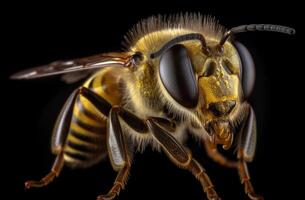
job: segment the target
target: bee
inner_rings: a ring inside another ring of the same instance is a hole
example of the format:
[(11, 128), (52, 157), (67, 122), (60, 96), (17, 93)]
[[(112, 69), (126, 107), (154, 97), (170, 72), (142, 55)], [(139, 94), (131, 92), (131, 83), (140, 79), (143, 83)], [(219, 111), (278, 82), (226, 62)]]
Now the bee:
[[(125, 49), (121, 52), (105, 53), (80, 59), (53, 62), (46, 65), (22, 71), (11, 76), (12, 79), (32, 79), (62, 74), (65, 82), (73, 82), (90, 75), (84, 83), (71, 94), (64, 105), (55, 124), (51, 144), (51, 148), (56, 157), (50, 172), (40, 180), (36, 181), (31, 180), (24, 183), (26, 188), (46, 186), (58, 176), (64, 166), (79, 168), (87, 168), (101, 161), (108, 155), (114, 170), (118, 172), (112, 187), (107, 193), (98, 196), (98, 200), (115, 198), (124, 187), (127, 181), (134, 153), (143, 151), (148, 145), (159, 151), (162, 150), (175, 165), (188, 171), (199, 180), (208, 199), (220, 199), (205, 169), (192, 155), (191, 151), (185, 144), (188, 132), (204, 144), (207, 154), (215, 161), (224, 166), (237, 169), (246, 194), (251, 199), (263, 199), (261, 195), (257, 195), (251, 183), (247, 165), (254, 157), (256, 146), (256, 120), (254, 111), (247, 101), (253, 89), (255, 80), (255, 66), (251, 55), (245, 46), (231, 37), (235, 34), (250, 31), (267, 31), (294, 34), (295, 30), (291, 28), (277, 25), (263, 24), (242, 25), (227, 30), (211, 17), (198, 14), (182, 14), (174, 16), (154, 16), (140, 22), (125, 36)], [(226, 150), (234, 148), (236, 160), (231, 160), (220, 153), (218, 147)]]

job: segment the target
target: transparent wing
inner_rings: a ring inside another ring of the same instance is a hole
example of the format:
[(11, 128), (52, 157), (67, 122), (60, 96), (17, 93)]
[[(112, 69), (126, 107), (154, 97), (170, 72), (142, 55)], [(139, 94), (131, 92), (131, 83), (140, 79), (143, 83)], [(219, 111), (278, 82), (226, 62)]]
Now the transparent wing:
[(110, 66), (116, 66), (123, 67), (128, 65), (130, 61), (131, 56), (125, 53), (108, 53), (106, 54), (100, 54), (88, 57), (81, 58), (72, 60), (60, 61), (56, 61), (49, 64), (29, 69), (18, 72), (9, 77), (12, 79), (32, 79), (56, 75), (63, 74), (85, 70), (95, 70), (103, 67)]

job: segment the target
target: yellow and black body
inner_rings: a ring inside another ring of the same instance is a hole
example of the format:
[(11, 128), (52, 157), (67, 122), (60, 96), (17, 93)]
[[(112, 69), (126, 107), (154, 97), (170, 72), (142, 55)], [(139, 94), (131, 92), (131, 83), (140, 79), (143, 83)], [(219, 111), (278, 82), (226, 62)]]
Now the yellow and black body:
[[(69, 75), (75, 76), (91, 70), (92, 74), (82, 85), (72, 93), (63, 108), (55, 125), (52, 141), (52, 150), (57, 156), (50, 173), (39, 181), (26, 181), (26, 187), (40, 187), (46, 185), (58, 176), (63, 166), (67, 165), (73, 167), (88, 167), (100, 161), (108, 154), (113, 168), (119, 172), (111, 190), (105, 195), (100, 195), (97, 199), (113, 199), (120, 191), (126, 182), (134, 152), (143, 150), (149, 145), (158, 150), (163, 150), (176, 165), (191, 172), (201, 183), (204, 191), (209, 199), (220, 199), (210, 179), (205, 170), (193, 157), (190, 150), (184, 145), (188, 132), (204, 143), (209, 156), (222, 165), (237, 169), (248, 196), (252, 199), (263, 199), (256, 194), (252, 186), (246, 163), (252, 161), (255, 152), (256, 140), (256, 122), (254, 112), (247, 100), (254, 86), (255, 74), (254, 63), (248, 50), (240, 43), (231, 39), (231, 35), (242, 32), (251, 31), (272, 31), (293, 34), (295, 29), (276, 25), (265, 25), (259, 24), (238, 26), (227, 31), (212, 18), (195, 14), (170, 17), (152, 17), (139, 23), (127, 36), (124, 52), (102, 54), (90, 57), (66, 61), (59, 61), (43, 66), (20, 72), (12, 76), (13, 79), (29, 79), (60, 74), (65, 74), (67, 81)], [(230, 160), (217, 151), (217, 145), (221, 145), (223, 149), (236, 148), (236, 160)]]
[[(94, 106), (93, 104), (81, 95), (76, 97), (73, 107), (73, 112), (69, 129), (65, 140), (61, 134), (55, 131), (54, 132), (52, 140), (52, 151), (55, 153), (59, 151), (63, 147), (64, 155), (64, 159), (67, 165), (74, 167), (87, 167), (99, 161), (107, 155), (106, 138), (106, 134), (107, 116), (102, 115)], [(120, 105), (122, 98), (120, 84), (120, 80), (126, 71), (126, 70), (114, 67), (107, 67), (97, 72), (84, 83), (82, 87), (88, 88), (103, 98), (112, 105)]]

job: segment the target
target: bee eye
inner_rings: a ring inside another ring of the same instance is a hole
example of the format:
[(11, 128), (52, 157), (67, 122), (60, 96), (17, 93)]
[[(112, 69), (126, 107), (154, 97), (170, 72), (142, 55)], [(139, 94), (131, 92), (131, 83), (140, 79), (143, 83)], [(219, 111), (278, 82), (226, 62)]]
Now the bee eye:
[(238, 42), (235, 42), (234, 45), (238, 52), (241, 62), (241, 79), (242, 83), (243, 91), (245, 98), (248, 98), (251, 94), (254, 87), (255, 79), (255, 67), (253, 59), (250, 53), (246, 47), (242, 44)]
[(163, 54), (160, 59), (160, 69), (159, 71), (161, 80), (165, 88), (170, 95), (172, 97), (181, 105), (185, 107), (192, 108), (196, 106), (198, 101), (198, 91), (197, 80), (196, 82), (193, 66), (190, 57), (189, 57), (186, 49), (183, 45), (177, 44), (172, 47)]
[(210, 61), (206, 66), (206, 68), (203, 74), (204, 77), (208, 77), (215, 73), (216, 69), (216, 63), (212, 61)]

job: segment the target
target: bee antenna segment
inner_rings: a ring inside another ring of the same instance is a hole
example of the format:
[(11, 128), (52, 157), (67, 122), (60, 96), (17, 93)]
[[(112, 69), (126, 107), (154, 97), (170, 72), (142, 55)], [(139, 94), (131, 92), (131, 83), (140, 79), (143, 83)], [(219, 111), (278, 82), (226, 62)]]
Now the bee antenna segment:
[(277, 32), (291, 35), (295, 34), (295, 29), (288, 27), (279, 25), (267, 24), (252, 24), (248, 25), (243, 25), (231, 28), (231, 29), (226, 32), (225, 33), (221, 39), (219, 43), (220, 48), (223, 45), (231, 35), (238, 33), (252, 31), (262, 31)]

